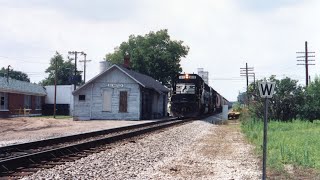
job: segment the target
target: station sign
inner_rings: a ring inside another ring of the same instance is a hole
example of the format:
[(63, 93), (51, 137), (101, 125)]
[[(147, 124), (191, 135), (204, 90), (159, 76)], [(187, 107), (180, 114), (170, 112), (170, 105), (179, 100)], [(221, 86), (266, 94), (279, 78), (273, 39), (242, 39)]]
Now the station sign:
[(108, 83), (107, 86), (110, 87), (115, 88), (124, 87), (124, 84), (118, 84)]

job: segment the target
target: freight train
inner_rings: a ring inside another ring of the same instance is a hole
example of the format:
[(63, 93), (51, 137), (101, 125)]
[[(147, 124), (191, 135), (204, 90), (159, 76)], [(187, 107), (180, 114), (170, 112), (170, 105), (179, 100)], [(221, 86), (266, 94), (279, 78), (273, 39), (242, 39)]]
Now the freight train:
[(222, 112), (223, 105), (228, 105), (228, 101), (210, 86), (208, 86), (200, 76), (196, 74), (179, 74), (174, 78), (172, 90), (171, 101), (171, 108), (170, 110), (172, 115), (176, 117), (197, 117), (204, 114), (209, 114), (218, 113)]

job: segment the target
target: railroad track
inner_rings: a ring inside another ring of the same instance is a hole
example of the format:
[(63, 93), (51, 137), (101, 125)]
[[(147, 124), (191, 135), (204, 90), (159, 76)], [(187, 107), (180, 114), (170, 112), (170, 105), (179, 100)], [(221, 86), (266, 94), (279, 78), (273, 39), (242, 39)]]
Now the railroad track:
[(134, 137), (180, 124), (191, 121), (192, 119), (169, 119), (147, 123), (105, 130), (86, 133), (49, 139), (26, 143), (0, 147), (0, 179), (14, 179), (33, 174), (39, 170), (45, 168), (51, 168), (57, 165), (63, 164), (66, 162), (71, 162), (94, 153), (96, 153), (111, 148), (106, 144), (110, 144), (122, 140)]

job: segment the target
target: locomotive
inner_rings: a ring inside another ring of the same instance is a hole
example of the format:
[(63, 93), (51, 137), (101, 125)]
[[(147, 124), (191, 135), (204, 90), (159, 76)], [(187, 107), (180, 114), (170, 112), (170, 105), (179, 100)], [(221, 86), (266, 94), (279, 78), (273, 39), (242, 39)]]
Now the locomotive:
[(222, 106), (229, 103), (228, 101), (211, 87), (207, 85), (201, 77), (197, 74), (178, 74), (174, 79), (173, 83), (171, 99), (171, 108), (170, 110), (173, 116), (178, 117), (196, 117), (203, 114), (218, 113), (222, 112)]

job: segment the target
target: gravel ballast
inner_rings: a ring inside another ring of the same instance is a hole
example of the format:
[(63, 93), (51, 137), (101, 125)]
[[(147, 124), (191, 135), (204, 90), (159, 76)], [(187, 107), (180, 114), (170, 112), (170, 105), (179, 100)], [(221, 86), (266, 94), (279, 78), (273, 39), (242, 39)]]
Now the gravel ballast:
[[(111, 149), (82, 158), (76, 161), (57, 166), (51, 169), (45, 169), (23, 179), (259, 179), (260, 173), (257, 159), (252, 154), (252, 146), (246, 145), (240, 132), (236, 132), (232, 135), (227, 137), (222, 125), (220, 126), (211, 124), (204, 121), (197, 121), (184, 125), (172, 128), (156, 133), (148, 135), (130, 142), (121, 142), (113, 145)], [(234, 142), (236, 147), (230, 148)], [(230, 157), (229, 153), (233, 153)]]

